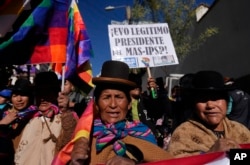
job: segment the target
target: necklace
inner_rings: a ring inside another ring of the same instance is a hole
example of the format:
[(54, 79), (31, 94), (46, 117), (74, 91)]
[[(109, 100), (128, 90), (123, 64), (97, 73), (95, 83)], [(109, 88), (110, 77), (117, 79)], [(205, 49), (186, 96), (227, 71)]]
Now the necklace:
[(213, 131), (214, 134), (219, 138), (224, 138), (225, 134), (225, 131)]

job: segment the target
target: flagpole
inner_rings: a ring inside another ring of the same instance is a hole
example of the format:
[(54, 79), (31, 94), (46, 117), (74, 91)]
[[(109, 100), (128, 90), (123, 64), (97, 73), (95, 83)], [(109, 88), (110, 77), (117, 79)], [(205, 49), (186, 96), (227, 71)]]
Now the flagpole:
[(62, 92), (64, 90), (65, 78), (65, 64), (63, 64), (62, 67), (62, 77), (61, 90)]

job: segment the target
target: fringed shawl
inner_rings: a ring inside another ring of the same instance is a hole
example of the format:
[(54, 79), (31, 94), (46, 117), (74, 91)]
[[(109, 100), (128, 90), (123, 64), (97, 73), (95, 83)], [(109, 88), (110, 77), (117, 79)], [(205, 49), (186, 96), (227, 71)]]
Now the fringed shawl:
[[(214, 133), (213, 131), (205, 127), (205, 126), (198, 122), (193, 120), (188, 120), (190, 121), (185, 122), (178, 127), (176, 129), (173, 133), (168, 149), (169, 152), (176, 157), (180, 157), (200, 154), (201, 153), (206, 152), (213, 146), (215, 142), (218, 138)], [(234, 121), (230, 121), (229, 119), (225, 118), (223, 122), (223, 123), (225, 130), (225, 138), (226, 138), (234, 139), (238, 144), (250, 143), (250, 131), (243, 125), (239, 123)]]

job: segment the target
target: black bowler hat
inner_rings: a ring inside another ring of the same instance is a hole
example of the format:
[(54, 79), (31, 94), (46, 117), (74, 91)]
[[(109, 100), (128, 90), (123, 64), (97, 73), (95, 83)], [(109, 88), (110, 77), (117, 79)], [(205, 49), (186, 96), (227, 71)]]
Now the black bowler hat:
[(142, 86), (142, 80), (141, 76), (133, 73), (130, 73), (129, 76), (129, 80), (135, 83), (136, 85), (136, 87), (141, 88)]
[(20, 78), (17, 80), (16, 81), (14, 85), (11, 89), (12, 89), (12, 94), (19, 94), (27, 96), (31, 96), (33, 93), (33, 86), (31, 82), (28, 79)]
[(93, 84), (98, 85), (103, 85), (107, 84), (112, 85), (122, 85), (124, 86), (133, 88), (137, 85), (133, 82), (129, 80), (129, 67), (126, 63), (119, 61), (114, 61), (110, 60), (103, 63), (101, 73), (101, 75), (92, 79)]
[(41, 72), (37, 73), (34, 79), (34, 86), (36, 93), (37, 91), (45, 93), (51, 92), (51, 91), (56, 93), (60, 92), (60, 82), (55, 72), (47, 71), (43, 72)]
[(195, 92), (199, 92), (197, 91), (204, 92), (219, 92), (233, 90), (233, 87), (228, 85), (225, 85), (223, 76), (218, 72), (217, 71), (213, 71), (207, 70), (209, 71), (200, 71), (196, 73), (193, 77), (191, 90)]

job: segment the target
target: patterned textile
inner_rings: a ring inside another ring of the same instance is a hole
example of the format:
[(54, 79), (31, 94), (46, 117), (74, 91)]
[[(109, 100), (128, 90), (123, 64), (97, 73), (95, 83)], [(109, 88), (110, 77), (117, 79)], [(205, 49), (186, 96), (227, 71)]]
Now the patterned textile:
[[(66, 78), (76, 73), (86, 84), (86, 94), (93, 88), (92, 79), (92, 69), (89, 60), (93, 53), (91, 43), (86, 31), (86, 27), (83, 21), (75, 0), (34, 0), (31, 2), (40, 4), (32, 8), (34, 8), (26, 20), (20, 19), (18, 21), (20, 25), (17, 31), (10, 36), (0, 41), (0, 63), (5, 64), (29, 64), (52, 63), (57, 63), (59, 66), (66, 62), (65, 73)], [(14, 14), (16, 19), (18, 13), (32, 0), (27, 0), (24, 2), (21, 0), (11, 1), (11, 3), (18, 3), (18, 4), (10, 4), (4, 8), (9, 11), (4, 12), (2, 15), (6, 16), (8, 12), (13, 13), (10, 10), (14, 10)], [(0, 26), (6, 28), (5, 31), (12, 28), (6, 26)], [(0, 16), (0, 22), (3, 22), (1, 17)], [(57, 68), (56, 72), (58, 73), (58, 67), (54, 67)], [(14, 18), (11, 24), (16, 20)], [(15, 11), (12, 7), (16, 7)], [(10, 9), (8, 10), (8, 6), (10, 6)], [(20, 8), (17, 9), (16, 5)]]
[(68, 25), (69, 33), (68, 31), (67, 52), (67, 58), (65, 72), (65, 77), (67, 78), (71, 75), (72, 75), (76, 72), (80, 78), (84, 81), (91, 87), (93, 87), (92, 80), (92, 72), (91, 67), (89, 63), (89, 60), (93, 53), (91, 43), (89, 38), (87, 34), (86, 27), (83, 21), (77, 5), (75, 1), (76, 0), (72, 0), (71, 5), (69, 9), (69, 21)]
[[(60, 1), (54, 0), (42, 0), (42, 2), (33, 10), (31, 14), (22, 24), (19, 28), (17, 32), (8, 39), (0, 44), (0, 55), (1, 63), (21, 64), (28, 63), (36, 63), (65, 62), (66, 60), (67, 32), (67, 12), (68, 8), (69, 0)], [(21, 54), (22, 58), (19, 58)]]
[[(27, 120), (32, 118), (38, 115), (38, 111), (36, 106), (32, 105), (28, 107), (28, 108), (18, 112), (17, 115), (18, 115), (18, 119), (15, 120), (16, 123), (20, 122), (22, 120)], [(3, 118), (4, 117), (9, 113), (10, 113), (9, 111), (5, 111), (3, 114)]]
[[(93, 54), (91, 42), (88, 36), (86, 31), (86, 27), (84, 23), (75, 0), (72, 0), (71, 5), (69, 9), (68, 16), (68, 30), (67, 51), (67, 55), (65, 69), (65, 78), (68, 79), (72, 77), (78, 76), (84, 83), (79, 85), (79, 87), (84, 86), (82, 91), (88, 94), (93, 87), (92, 80), (92, 69), (89, 62), (90, 57), (94, 55)], [(55, 72), (59, 75), (63, 74), (62, 71), (63, 65), (59, 63), (55, 63), (52, 67)]]
[[(42, 116), (42, 113), (38, 110), (37, 106), (32, 105), (28, 107), (28, 108), (17, 113), (19, 117), (17, 121), (17, 122), (24, 119), (30, 119), (34, 117)], [(48, 109), (45, 114), (46, 114), (45, 117), (50, 118), (54, 118), (52, 117), (60, 112), (58, 106), (54, 105), (51, 105)], [(3, 117), (7, 115), (9, 112), (10, 111), (5, 111), (3, 115)]]
[(107, 145), (111, 143), (115, 143), (113, 145), (113, 149), (117, 155), (122, 156), (125, 154), (126, 148), (124, 143), (120, 140), (128, 135), (142, 139), (149, 141), (155, 144), (156, 144), (156, 140), (152, 133), (150, 129), (140, 122), (136, 121), (133, 122), (123, 121), (113, 124), (104, 125), (101, 121), (100, 119), (95, 119), (94, 122), (94, 137), (97, 137), (96, 148), (97, 151), (100, 152)]
[(19, 112), (18, 113), (19, 118), (20, 120), (30, 118), (32, 118), (33, 114), (34, 116), (36, 112), (37, 114), (38, 111), (36, 106), (30, 105), (32, 106), (30, 106), (26, 109)]
[(53, 118), (55, 114), (56, 115), (60, 113), (59, 107), (58, 109), (58, 106), (57, 106), (53, 104), (47, 109), (49, 110), (45, 110), (47, 111), (42, 113), (41, 111), (37, 111), (39, 112), (34, 116), (43, 116), (43, 115), (48, 118)]
[[(180, 157), (193, 155), (197, 155), (201, 153), (207, 152), (214, 144), (217, 139), (218, 141), (218, 138), (214, 133), (212, 130), (206, 128), (205, 126), (198, 122), (193, 120), (188, 120), (190, 121), (185, 122), (178, 127), (176, 129), (173, 133), (172, 136), (168, 149), (169, 152), (176, 157)], [(233, 139), (239, 144), (241, 144), (250, 143), (250, 131), (243, 125), (237, 122), (229, 120), (226, 117), (223, 121), (223, 125), (225, 130), (225, 138)]]

